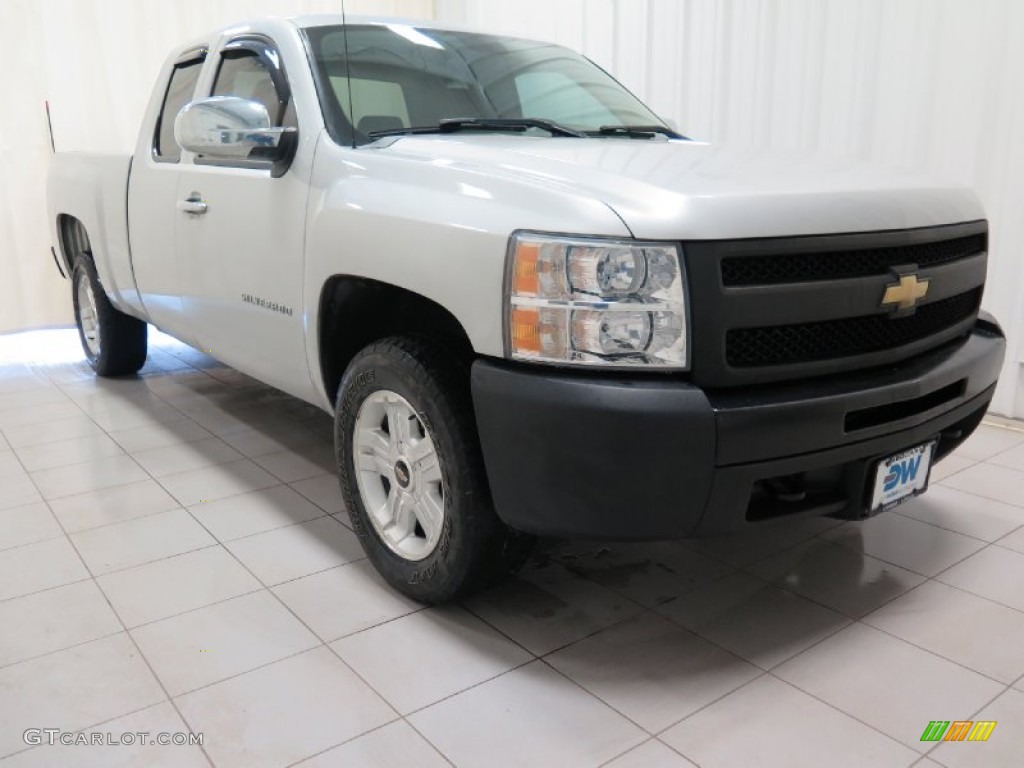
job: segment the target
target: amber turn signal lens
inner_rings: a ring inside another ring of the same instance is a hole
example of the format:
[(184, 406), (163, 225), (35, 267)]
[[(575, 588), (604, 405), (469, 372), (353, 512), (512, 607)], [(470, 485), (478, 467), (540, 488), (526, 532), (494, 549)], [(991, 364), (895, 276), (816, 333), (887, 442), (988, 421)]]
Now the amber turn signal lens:
[(514, 259), (513, 292), (521, 296), (537, 296), (540, 288), (539, 283), (538, 264), (540, 252), (540, 245), (536, 243), (519, 243), (516, 248)]
[(511, 336), (513, 352), (521, 354), (539, 354), (541, 350), (540, 331), (540, 312), (536, 309), (513, 309), (511, 313)]

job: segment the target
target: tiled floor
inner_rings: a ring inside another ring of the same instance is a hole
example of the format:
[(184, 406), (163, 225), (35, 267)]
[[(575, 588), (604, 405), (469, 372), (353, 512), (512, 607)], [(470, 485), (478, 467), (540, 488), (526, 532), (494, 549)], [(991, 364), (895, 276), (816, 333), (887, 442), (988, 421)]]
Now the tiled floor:
[[(645, 545), (546, 544), (520, 577), (459, 605), (426, 610), (387, 589), (366, 562), (345, 517), (333, 470), (330, 418), (160, 335), (141, 379), (100, 381), (83, 365), (74, 332), (58, 331), (0, 338), (0, 768), (27, 766), (481, 766), (664, 768), (687, 766), (1021, 766), (1024, 762), (1024, 431), (987, 425), (936, 472), (928, 496), (862, 525), (819, 519), (744, 537)], [(933, 720), (998, 720), (988, 743), (922, 743), (926, 723)], [(22, 735), (29, 728), (121, 735), (148, 732), (132, 744), (29, 746)], [(201, 732), (203, 746), (150, 745), (159, 733)]]

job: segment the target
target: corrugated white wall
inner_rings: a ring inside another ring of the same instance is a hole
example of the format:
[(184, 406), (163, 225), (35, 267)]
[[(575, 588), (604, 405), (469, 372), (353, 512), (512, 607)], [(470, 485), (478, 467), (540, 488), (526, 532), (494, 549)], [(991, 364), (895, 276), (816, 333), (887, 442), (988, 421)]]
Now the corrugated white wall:
[(686, 135), (715, 142), (793, 148), (856, 156), (866, 160), (936, 172), (975, 188), (985, 203), (991, 223), (991, 266), (985, 306), (999, 317), (1010, 338), (1008, 359), (994, 408), (999, 413), (1024, 416), (1021, 364), (1024, 360), (1024, 78), (1024, 3), (1019, 0), (556, 0), (434, 0), (438, 17), (493, 31), (554, 40), (582, 51), (613, 73), (664, 117), (675, 120)]

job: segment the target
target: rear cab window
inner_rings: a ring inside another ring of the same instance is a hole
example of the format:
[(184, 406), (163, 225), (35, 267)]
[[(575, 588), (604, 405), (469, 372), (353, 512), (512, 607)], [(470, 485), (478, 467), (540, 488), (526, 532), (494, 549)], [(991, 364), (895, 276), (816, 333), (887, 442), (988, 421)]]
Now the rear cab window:
[(180, 161), (181, 149), (174, 138), (174, 125), (175, 119), (182, 108), (192, 101), (207, 52), (205, 48), (186, 53), (180, 57), (173, 67), (158, 117), (155, 131), (153, 151), (154, 159), (160, 162), (176, 163)]

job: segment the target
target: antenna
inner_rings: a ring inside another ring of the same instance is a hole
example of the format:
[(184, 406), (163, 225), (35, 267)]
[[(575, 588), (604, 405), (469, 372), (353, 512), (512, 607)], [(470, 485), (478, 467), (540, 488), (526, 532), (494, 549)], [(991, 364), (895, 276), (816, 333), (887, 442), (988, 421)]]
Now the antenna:
[(51, 152), (55, 154), (55, 146), (49, 101), (45, 99), (44, 103), (47, 120), (47, 125), (51, 148)]
[(356, 140), (355, 117), (353, 101), (352, 85), (350, 61), (348, 40), (347, 17), (345, 6), (345, 0), (341, 0), (345, 57), (345, 76), (347, 81), (349, 106), (349, 120), (351, 129), (352, 143), (352, 148), (356, 149)]

